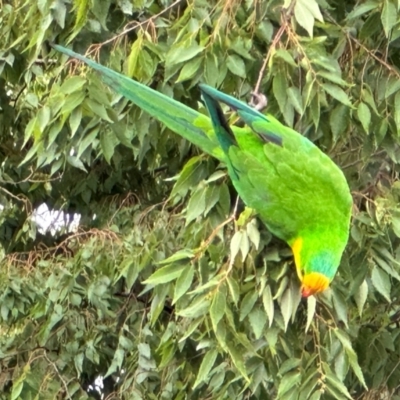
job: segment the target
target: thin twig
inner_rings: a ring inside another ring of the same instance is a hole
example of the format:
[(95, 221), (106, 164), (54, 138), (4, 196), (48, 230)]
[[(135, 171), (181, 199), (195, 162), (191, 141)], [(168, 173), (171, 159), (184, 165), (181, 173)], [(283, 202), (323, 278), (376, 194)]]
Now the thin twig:
[(254, 93), (259, 93), (259, 91), (266, 67), (273, 51), (274, 51), (284, 32), (286, 30), (287, 24), (292, 14), (296, 1), (292, 0), (292, 1), (288, 8), (282, 11), (282, 24), (275, 36), (268, 51), (263, 64), (260, 70), (257, 82), (254, 89)]
[[(87, 54), (94, 52), (100, 47), (113, 42), (117, 40), (133, 30), (146, 24), (150, 23), (155, 19), (159, 17), (172, 8), (181, 2), (183, 0), (177, 0), (171, 4), (167, 7), (158, 13), (149, 18), (144, 21), (140, 22), (131, 22), (127, 24), (122, 32), (115, 36), (99, 44), (93, 45), (92, 44), (93, 49), (88, 51)], [(132, 26), (130, 25), (135, 24)]]

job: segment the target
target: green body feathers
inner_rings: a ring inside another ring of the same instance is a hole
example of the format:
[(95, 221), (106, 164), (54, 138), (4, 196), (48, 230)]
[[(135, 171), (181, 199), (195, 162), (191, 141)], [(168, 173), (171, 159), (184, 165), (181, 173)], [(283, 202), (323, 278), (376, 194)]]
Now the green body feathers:
[[(158, 92), (58, 45), (54, 45), (55, 49), (84, 62), (101, 73), (103, 80), (117, 92), (126, 97), (180, 135), (215, 157), (226, 163), (230, 177), (239, 195), (246, 204), (256, 210), (263, 221), (274, 234), (288, 243), (293, 249), (297, 271), (303, 285), (303, 295), (307, 296), (325, 289), (335, 275), (348, 239), (352, 200), (347, 183), (341, 170), (309, 140), (290, 128), (286, 127), (270, 115), (264, 115), (236, 99), (206, 85), (200, 85), (204, 101), (210, 114), (209, 118)], [(246, 124), (245, 128), (229, 127), (219, 105), (221, 101), (234, 110)]]

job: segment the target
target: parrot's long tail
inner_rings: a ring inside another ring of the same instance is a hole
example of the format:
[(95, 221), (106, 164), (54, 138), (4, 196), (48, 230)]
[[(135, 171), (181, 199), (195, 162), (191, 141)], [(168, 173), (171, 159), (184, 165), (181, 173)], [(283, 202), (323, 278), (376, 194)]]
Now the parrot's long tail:
[(99, 64), (71, 50), (56, 44), (52, 44), (52, 47), (58, 51), (70, 57), (78, 59), (100, 73), (103, 80), (109, 86), (116, 92), (124, 96), (145, 111), (160, 121), (170, 129), (199, 147), (205, 152), (219, 158), (221, 157), (221, 153), (217, 150), (218, 144), (207, 136), (207, 132), (212, 129), (210, 119), (202, 114), (167, 96), (125, 76)]

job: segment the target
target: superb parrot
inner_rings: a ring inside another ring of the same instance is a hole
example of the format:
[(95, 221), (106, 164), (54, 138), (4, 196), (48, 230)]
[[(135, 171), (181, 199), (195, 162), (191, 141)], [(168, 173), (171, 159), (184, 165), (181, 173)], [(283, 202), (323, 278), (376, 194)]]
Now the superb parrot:
[[(293, 251), (297, 273), (302, 285), (302, 293), (304, 297), (321, 292), (327, 288), (334, 277), (348, 239), (352, 204), (352, 198), (344, 175), (335, 163), (309, 140), (294, 130), (283, 125), (271, 115), (265, 115), (244, 103), (205, 84), (199, 85), (210, 118), (150, 88), (59, 45), (52, 45), (56, 50), (82, 61), (100, 73), (103, 79), (113, 90), (127, 98), (181, 136), (198, 146), (205, 152), (217, 158), (226, 164), (232, 183), (245, 204), (256, 210), (262, 220), (272, 233), (287, 242)], [(246, 127), (229, 126), (219, 103), (226, 103), (244, 121)]]

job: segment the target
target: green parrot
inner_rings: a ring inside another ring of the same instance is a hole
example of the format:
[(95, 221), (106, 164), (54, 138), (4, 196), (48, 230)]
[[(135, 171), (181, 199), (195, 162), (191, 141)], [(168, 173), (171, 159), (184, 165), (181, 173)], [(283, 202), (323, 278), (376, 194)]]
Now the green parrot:
[[(352, 204), (352, 198), (345, 177), (336, 164), (310, 141), (294, 130), (283, 125), (271, 115), (265, 115), (236, 99), (204, 84), (199, 85), (210, 118), (154, 90), (59, 45), (52, 45), (56, 50), (82, 61), (100, 73), (104, 82), (175, 132), (226, 164), (229, 175), (236, 190), (246, 205), (256, 210), (261, 219), (272, 233), (286, 242), (292, 249), (303, 296), (307, 297), (327, 289), (337, 270), (348, 239)], [(237, 113), (247, 126), (243, 128), (229, 125), (219, 103), (224, 103)]]

